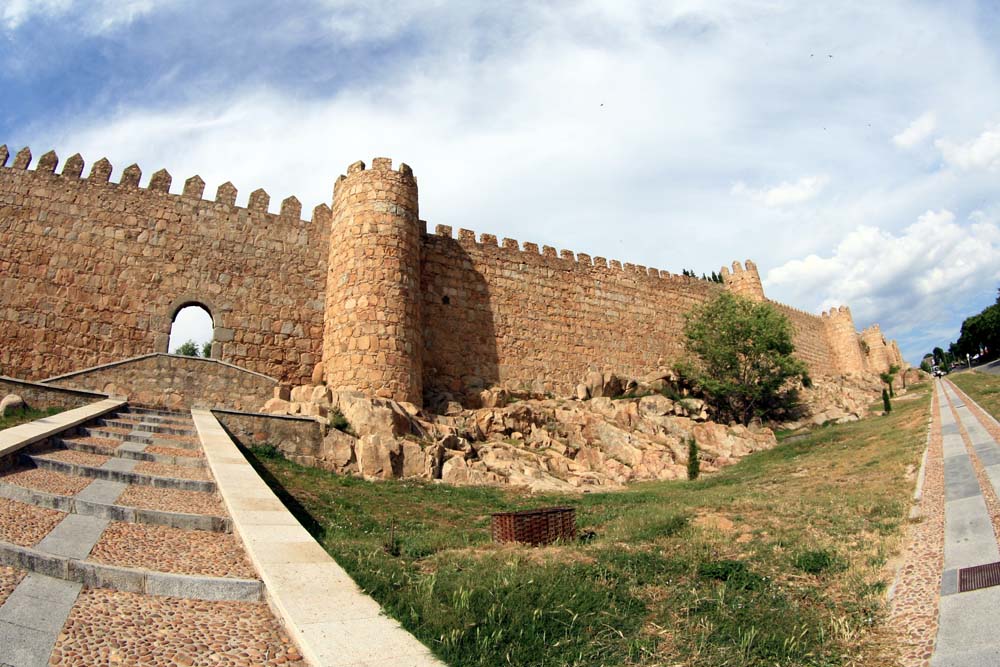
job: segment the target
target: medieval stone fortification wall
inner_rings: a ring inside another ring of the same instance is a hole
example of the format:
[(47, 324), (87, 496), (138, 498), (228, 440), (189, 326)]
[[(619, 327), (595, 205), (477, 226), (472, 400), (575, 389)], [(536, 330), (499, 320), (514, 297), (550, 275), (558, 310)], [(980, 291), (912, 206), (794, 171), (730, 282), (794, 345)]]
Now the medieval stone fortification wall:
[[(279, 215), (268, 213), (269, 196), (261, 189), (251, 194), (248, 208), (235, 207), (236, 190), (229, 182), (220, 187), (214, 201), (202, 200), (204, 184), (197, 175), (185, 182), (183, 194), (168, 194), (171, 178), (165, 171), (155, 173), (146, 189), (138, 186), (141, 173), (136, 165), (125, 170), (119, 184), (108, 182), (112, 167), (105, 159), (94, 164), (89, 177), (82, 178), (83, 161), (77, 156), (69, 159), (61, 175), (54, 175), (57, 158), (50, 152), (29, 172), (30, 152), (20, 151), (12, 166), (0, 170), (0, 371), (32, 380), (151, 352), (165, 352), (173, 316), (179, 308), (191, 302), (205, 305), (214, 319), (216, 347), (213, 356), (264, 374), (308, 382), (313, 365), (320, 360), (324, 313), (323, 299), (329, 232), (329, 208), (317, 207), (311, 223), (300, 220), (300, 206), (294, 198), (285, 199)], [(0, 149), (0, 168), (8, 162), (5, 148)]]
[[(766, 300), (756, 266), (751, 262), (723, 269), (723, 285), (579, 253), (494, 237), (440, 226), (430, 235), (419, 218), (417, 184), (410, 168), (378, 157), (370, 168), (356, 162), (336, 181), (332, 208), (317, 206), (309, 223), (300, 219), (301, 206), (293, 196), (283, 201), (279, 215), (268, 212), (269, 196), (261, 189), (251, 194), (247, 208), (235, 207), (236, 189), (229, 182), (220, 187), (214, 201), (202, 200), (204, 183), (197, 175), (187, 180), (181, 194), (170, 194), (171, 176), (161, 169), (141, 188), (139, 167), (126, 168), (119, 183), (110, 183), (111, 164), (101, 159), (83, 179), (83, 159), (74, 155), (57, 176), (55, 153), (46, 153), (30, 171), (31, 152), (22, 149), (9, 168), (7, 147), (0, 147), (0, 372), (34, 380), (147, 353), (165, 352), (172, 319), (180, 307), (194, 302), (208, 308), (216, 324), (213, 357), (293, 384), (318, 383), (418, 403), (428, 391), (448, 391), (460, 397), (472, 388), (503, 384), (511, 388), (562, 393), (571, 390), (592, 369), (639, 376), (676, 359), (682, 351), (683, 313), (726, 289), (759, 301)], [(797, 350), (815, 375), (872, 372), (900, 359), (898, 349), (875, 329), (858, 334), (846, 307), (816, 316), (776, 303), (793, 324)]]

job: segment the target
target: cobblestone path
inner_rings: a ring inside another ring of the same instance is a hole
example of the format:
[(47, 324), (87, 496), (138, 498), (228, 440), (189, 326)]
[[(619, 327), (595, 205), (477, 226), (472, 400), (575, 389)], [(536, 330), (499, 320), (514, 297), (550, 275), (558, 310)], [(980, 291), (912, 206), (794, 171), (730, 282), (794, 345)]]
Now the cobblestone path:
[(130, 407), (49, 441), (44, 450), (22, 454), (20, 466), (0, 473), (0, 563), (31, 562), (29, 570), (0, 564), (0, 667), (128, 665), (303, 665), (300, 656), (265, 603), (257, 600), (261, 586), (219, 498), (189, 414)]

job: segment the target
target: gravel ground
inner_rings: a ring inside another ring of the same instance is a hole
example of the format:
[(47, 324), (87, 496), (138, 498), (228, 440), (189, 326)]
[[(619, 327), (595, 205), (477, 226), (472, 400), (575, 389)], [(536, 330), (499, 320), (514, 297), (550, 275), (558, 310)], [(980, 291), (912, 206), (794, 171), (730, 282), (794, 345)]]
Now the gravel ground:
[(4, 498), (0, 498), (0, 541), (11, 543), (26, 547), (33, 547), (59, 523), (64, 518), (65, 513), (59, 511), (22, 503)]
[(109, 460), (110, 456), (105, 456), (71, 450), (60, 450), (52, 450), (42, 453), (40, 457), (52, 460), (75, 464), (95, 467), (99, 467)]
[(900, 649), (899, 666), (904, 667), (926, 667), (932, 655), (937, 634), (938, 606), (944, 550), (944, 477), (941, 426), (938, 409), (939, 392), (935, 390), (932, 405), (933, 419), (922, 496), (918, 506), (921, 520), (911, 525), (908, 539), (890, 608), (889, 623), (899, 637)]
[(22, 570), (2, 565), (0, 565), (0, 605), (2, 605), (20, 582), (27, 575), (27, 571)]
[(210, 480), (211, 478), (207, 469), (184, 466), (179, 466), (162, 463), (144, 461), (139, 463), (133, 470), (137, 473), (158, 476), (197, 480)]
[(12, 484), (45, 492), (63, 495), (75, 495), (91, 483), (91, 479), (35, 468), (19, 468), (0, 475), (0, 482)]
[(180, 666), (247, 667), (284, 665), (305, 667), (301, 657), (287, 637), (279, 631), (279, 626), (265, 603), (211, 602), (164, 597), (152, 597), (104, 589), (83, 589), (55, 645), (48, 664), (70, 667), (91, 667), (97, 665), (128, 665), (155, 667)]
[(145, 451), (150, 453), (174, 456), (178, 456), (194, 458), (204, 458), (204, 454), (202, 450), (198, 449), (193, 449), (173, 447), (158, 445), (152, 445), (146, 447)]
[(220, 516), (226, 516), (226, 512), (220, 498), (215, 494), (206, 492), (156, 488), (142, 485), (129, 485), (116, 504), (163, 511)]
[(236, 535), (199, 531), (191, 531), (161, 526), (113, 522), (106, 529), (90, 554), (90, 560), (127, 567), (174, 573), (256, 579), (256, 574), (246, 557), (242, 545)]

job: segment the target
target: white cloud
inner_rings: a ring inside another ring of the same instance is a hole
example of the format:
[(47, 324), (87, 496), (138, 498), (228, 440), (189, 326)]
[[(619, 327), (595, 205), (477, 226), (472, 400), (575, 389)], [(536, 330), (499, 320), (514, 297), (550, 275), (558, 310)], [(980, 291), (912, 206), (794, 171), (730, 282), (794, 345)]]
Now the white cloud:
[(889, 335), (911, 333), (926, 325), (956, 317), (960, 320), (979, 311), (974, 303), (995, 289), (1000, 276), (1000, 223), (988, 214), (976, 211), (969, 224), (959, 224), (951, 210), (926, 211), (898, 234), (873, 226), (860, 226), (845, 236), (826, 258), (815, 255), (788, 262), (768, 272), (765, 285), (794, 293), (802, 301), (813, 301), (821, 311), (840, 304), (850, 304), (858, 328), (880, 321)]
[(922, 142), (932, 134), (936, 128), (937, 123), (936, 116), (933, 112), (929, 111), (922, 114), (917, 118), (911, 122), (907, 128), (892, 138), (893, 143), (898, 147), (906, 149), (911, 148)]
[(943, 158), (948, 164), (964, 170), (984, 169), (994, 171), (1000, 168), (1000, 122), (992, 127), (986, 129), (977, 138), (965, 143), (955, 143), (951, 141), (942, 139), (935, 142), (935, 146), (940, 150)]
[(174, 4), (173, 0), (88, 0), (84, 3), (77, 0), (0, 0), (0, 24), (9, 31), (15, 30), (28, 20), (36, 16), (48, 19), (58, 19), (75, 12), (80, 12), (80, 28), (89, 33), (103, 33), (127, 25), (140, 16), (165, 5)]
[(737, 182), (731, 189), (731, 194), (749, 197), (752, 200), (767, 207), (780, 207), (804, 203), (818, 196), (829, 182), (829, 178), (824, 175), (802, 177), (793, 183), (783, 182), (776, 186), (770, 188), (758, 189), (750, 188), (742, 181)]

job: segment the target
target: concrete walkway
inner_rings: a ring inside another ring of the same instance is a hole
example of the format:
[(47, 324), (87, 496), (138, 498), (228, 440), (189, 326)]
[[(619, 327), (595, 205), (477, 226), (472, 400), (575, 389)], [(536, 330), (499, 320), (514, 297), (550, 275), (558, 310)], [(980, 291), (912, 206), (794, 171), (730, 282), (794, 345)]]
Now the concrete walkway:
[[(945, 481), (945, 512), (944, 567), (939, 608), (939, 626), (935, 648), (931, 663), (932, 667), (994, 667), (1000, 663), (1000, 634), (996, 614), (1000, 606), (1000, 586), (962, 593), (958, 593), (958, 570), (963, 568), (1000, 561), (1000, 551), (989, 510), (970, 455), (960, 431), (960, 424), (968, 433), (975, 456), (988, 478), (994, 494), (1000, 489), (1000, 446), (985, 430), (948, 383), (938, 380), (935, 385), (939, 395), (939, 414), (942, 429)], [(957, 422), (950, 406), (954, 406), (959, 417)]]

